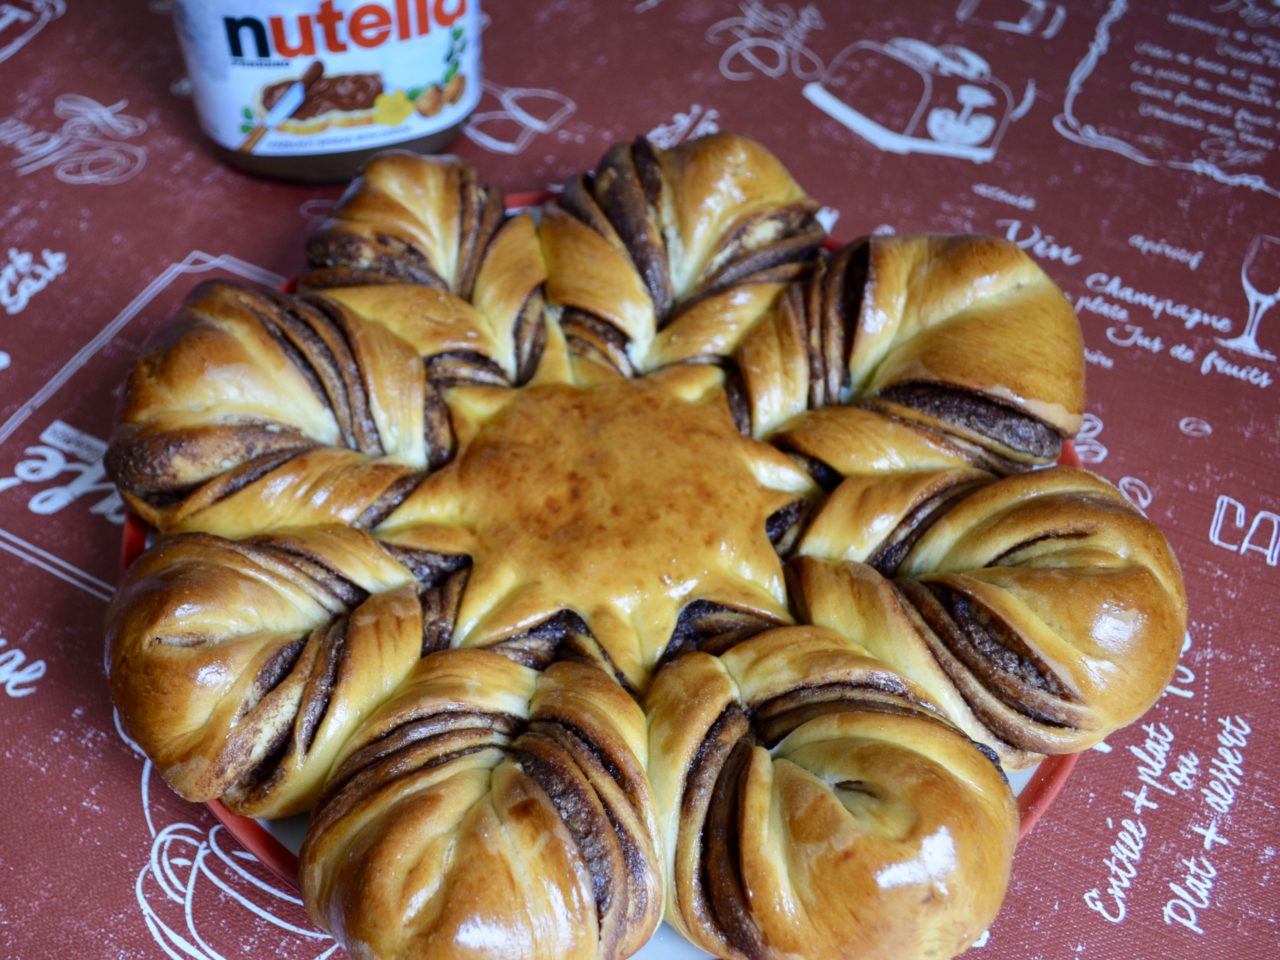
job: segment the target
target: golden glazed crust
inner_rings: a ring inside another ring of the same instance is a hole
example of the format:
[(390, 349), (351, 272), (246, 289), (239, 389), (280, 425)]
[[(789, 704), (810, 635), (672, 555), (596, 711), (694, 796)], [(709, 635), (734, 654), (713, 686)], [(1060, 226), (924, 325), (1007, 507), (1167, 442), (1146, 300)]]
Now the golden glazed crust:
[(637, 382), (611, 380), (586, 389), (557, 384), (493, 394), (467, 445), (451, 463), (427, 480), (374, 533), (390, 542), (471, 557), (475, 566), (455, 624), (456, 643), (487, 645), (569, 609), (582, 618), (593, 640), (591, 658), (630, 690), (641, 691), (668, 646), (682, 609), (693, 599), (708, 599), (781, 623), (789, 619), (778, 553), (769, 535), (770, 520), (818, 492), (806, 473), (774, 448), (739, 435), (732, 423), (717, 367), (675, 366)]
[(1180, 572), (1163, 536), (1112, 487), (1087, 471), (1061, 468), (996, 479), (965, 469), (907, 474), (886, 482), (854, 476), (845, 479), (816, 514), (790, 563), (791, 597), (803, 621), (828, 626), (866, 646), (874, 656), (917, 683), (966, 734), (997, 749), (1006, 766), (1023, 767), (1043, 754), (1083, 751), (1142, 714), (1170, 681), (1186, 623), (1186, 601)]
[(351, 737), (313, 817), (302, 855), (302, 880), (310, 912), (357, 956), (388, 958), (451, 958), (509, 956), (559, 958), (623, 958), (647, 942), (662, 917), (662, 895), (653, 806), (645, 770), (645, 717), (637, 704), (603, 672), (582, 664), (558, 663), (539, 673), (492, 652), (455, 650), (422, 660), (397, 693)]
[(790, 957), (872, 958), (949, 957), (967, 948), (993, 919), (1003, 896), (1017, 832), (1017, 810), (997, 764), (942, 719), (909, 683), (831, 631), (799, 626), (764, 632), (716, 658), (695, 651), (660, 672), (646, 702), (650, 735), (650, 767), (667, 859), (668, 919), (695, 944), (717, 956), (742, 960)]
[(814, 204), (768, 151), (741, 137), (718, 135), (661, 151), (642, 139), (613, 148), (542, 211), (511, 216), (466, 163), (391, 153), (374, 160), (311, 240), (299, 296), (218, 281), (200, 286), (134, 367), (106, 463), (130, 504), (167, 536), (129, 571), (108, 616), (112, 688), (125, 727), (179, 793), (267, 817), (314, 809), (302, 876), (305, 903), (356, 957), (494, 955), (625, 957), (645, 942), (661, 911), (700, 946), (726, 957), (948, 957), (968, 946), (995, 914), (1008, 874), (1017, 817), (998, 768), (1087, 747), (1144, 712), (1172, 673), (1187, 619), (1180, 572), (1160, 532), (1104, 481), (1084, 471), (1049, 467), (1084, 409), (1079, 325), (1064, 297), (1020, 249), (993, 237), (877, 236), (822, 254)]

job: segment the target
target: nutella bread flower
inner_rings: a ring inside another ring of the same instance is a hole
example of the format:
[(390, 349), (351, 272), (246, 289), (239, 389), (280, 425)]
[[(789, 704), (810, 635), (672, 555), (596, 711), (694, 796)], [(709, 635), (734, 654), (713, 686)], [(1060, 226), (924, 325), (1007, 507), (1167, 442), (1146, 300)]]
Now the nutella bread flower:
[(126, 575), (108, 617), (112, 690), (125, 729), (180, 794), (262, 817), (313, 811), (302, 863), (306, 905), (354, 956), (389, 959), (465, 956), (627, 957), (645, 942), (662, 913), (699, 947), (724, 957), (948, 957), (967, 948), (995, 915), (1008, 878), (1017, 813), (1000, 768), (1087, 748), (1149, 708), (1173, 670), (1187, 620), (1182, 578), (1164, 537), (1103, 480), (1082, 470), (1049, 467), (1082, 420), (1084, 371), (1079, 325), (1065, 297), (1019, 248), (992, 237), (873, 236), (825, 253), (814, 202), (768, 150), (744, 138), (722, 133), (662, 150), (643, 138), (616, 146), (540, 211), (513, 214), (466, 162), (392, 153), (374, 159), (311, 239), (298, 295), (218, 281), (199, 286), (134, 366), (106, 462), (129, 504), (162, 535)]

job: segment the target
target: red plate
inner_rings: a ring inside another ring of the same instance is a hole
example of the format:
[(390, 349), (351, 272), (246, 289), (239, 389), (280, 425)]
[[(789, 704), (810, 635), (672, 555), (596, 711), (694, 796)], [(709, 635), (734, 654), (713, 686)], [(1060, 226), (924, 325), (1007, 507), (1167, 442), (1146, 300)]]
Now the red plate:
[[(217, 820), (251, 853), (279, 878), (297, 889), (299, 863), (296, 852), (288, 848), (259, 821), (233, 813), (216, 799), (206, 804)], [(1018, 794), (1020, 821), (1019, 839), (1024, 838), (1047, 810), (1062, 789), (1076, 764), (1078, 754), (1048, 757), (1037, 766)], [(122, 539), (121, 564), (122, 572), (146, 549), (148, 530), (141, 520), (131, 513), (126, 516)], [(506, 196), (509, 209), (539, 206), (553, 195), (543, 192), (524, 192)], [(1059, 461), (1061, 465), (1079, 467), (1081, 463), (1072, 442), (1067, 439)], [(294, 292), (296, 279), (282, 285), (285, 292)], [(825, 246), (836, 250), (841, 244), (829, 238)]]

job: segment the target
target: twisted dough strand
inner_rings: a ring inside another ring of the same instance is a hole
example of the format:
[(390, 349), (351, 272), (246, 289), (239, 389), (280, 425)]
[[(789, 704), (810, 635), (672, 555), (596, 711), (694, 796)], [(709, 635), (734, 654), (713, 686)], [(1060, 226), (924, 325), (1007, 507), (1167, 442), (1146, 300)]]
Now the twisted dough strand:
[(392, 699), (354, 735), (315, 814), (302, 854), (302, 887), (311, 915), (347, 943), (379, 958), (470, 957), (499, 953), (544, 958), (624, 958), (645, 944), (662, 916), (662, 889), (652, 801), (644, 767), (647, 754), (643, 713), (618, 685), (594, 667), (560, 662), (539, 673), (491, 652), (455, 650), (424, 659)]
[(737, 351), (755, 436), (767, 437), (807, 410), (850, 401), (944, 434), (950, 443), (970, 450), (974, 463), (986, 458), (1006, 472), (1057, 459), (1063, 438), (1078, 430), (1083, 408), (1083, 353), (1078, 323), (1069, 304), (1035, 263), (1013, 244), (993, 237), (906, 235), (864, 238), (822, 261), (808, 279), (793, 286), (764, 320), (749, 333)]
[(861, 958), (948, 957), (965, 949), (994, 917), (1007, 882), (1017, 827), (1016, 806), (996, 763), (946, 722), (912, 684), (832, 632), (811, 626), (764, 631), (716, 658), (696, 651), (679, 658), (660, 671), (645, 702), (650, 732), (650, 769), (667, 859), (668, 919), (693, 943), (717, 956), (747, 960), (797, 956)]
[(750, 140), (729, 135), (714, 135), (667, 150), (656, 150), (645, 138), (611, 148), (596, 171), (570, 180), (561, 196), (546, 208), (540, 233), (548, 264), (547, 293), (572, 350), (628, 376), (674, 362), (724, 356), (788, 282), (807, 269), (824, 236), (813, 215), (817, 209), (772, 154)]
[(389, 552), (367, 535), (345, 528), (319, 528), (303, 536), (283, 535), (239, 543), (201, 534), (185, 535), (161, 542), (136, 562), (109, 610), (107, 624), (113, 699), (136, 708), (122, 711), (122, 723), (174, 789), (191, 800), (223, 799), (231, 808), (249, 815), (282, 816), (308, 809), (338, 751), (363, 716), (394, 691), (423, 651), (423, 620), (412, 576)]
[[(917, 683), (970, 736), (996, 747), (1007, 765), (1022, 766), (1043, 754), (1081, 751), (1137, 718), (1152, 704), (1172, 677), (1186, 623), (1186, 600), (1180, 572), (1164, 537), (1110, 485), (1085, 470), (1058, 468), (994, 480), (970, 479), (970, 473), (911, 474), (897, 483), (868, 486), (851, 477), (817, 514), (789, 568), (790, 594), (805, 620), (835, 629)], [(867, 517), (878, 513), (885, 521), (869, 526), (887, 541), (898, 538), (901, 550), (887, 550), (868, 532)], [(959, 495), (938, 500), (930, 490), (958, 482)]]

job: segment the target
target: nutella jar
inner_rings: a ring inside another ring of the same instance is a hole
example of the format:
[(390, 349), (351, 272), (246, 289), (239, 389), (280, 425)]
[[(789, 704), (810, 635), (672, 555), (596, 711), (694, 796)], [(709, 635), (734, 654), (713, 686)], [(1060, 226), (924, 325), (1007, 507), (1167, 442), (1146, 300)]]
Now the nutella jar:
[(425, 153), (442, 150), (454, 139), (481, 97), (480, 0), (175, 0), (176, 27), (187, 64), (201, 126), (219, 154), (233, 166), (263, 176), (306, 182), (340, 181), (352, 178), (369, 157), (392, 146)]

